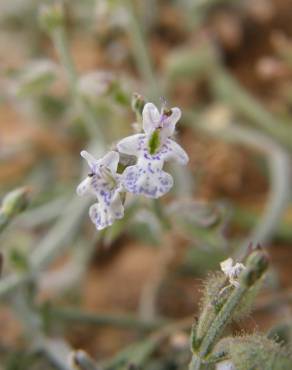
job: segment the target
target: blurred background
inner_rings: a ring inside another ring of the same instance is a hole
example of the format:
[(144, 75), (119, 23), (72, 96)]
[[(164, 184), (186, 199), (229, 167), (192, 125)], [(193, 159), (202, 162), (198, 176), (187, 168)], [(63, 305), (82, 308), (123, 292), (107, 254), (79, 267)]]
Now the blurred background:
[[(172, 0), (165, 1), (93, 0), (54, 2), (31, 0), (2, 0), (0, 4), (0, 199), (13, 189), (21, 188), (19, 214), (0, 224), (2, 272), (0, 283), (0, 369), (71, 369), (65, 359), (72, 348), (82, 348), (100, 363), (103, 369), (128, 369), (131, 361), (149, 370), (186, 369), (189, 358), (189, 332), (193, 318), (199, 308), (202, 279), (219, 268), (219, 263), (228, 256), (243, 257), (250, 243), (259, 243), (269, 250), (272, 265), (267, 281), (251, 315), (234, 326), (233, 330), (282, 332), (288, 342), (291, 337), (291, 257), (292, 235), (291, 170), (292, 135), (292, 3), (288, 0)], [(134, 132), (139, 124), (139, 115), (132, 109), (137, 97), (161, 105), (161, 96), (172, 106), (181, 107), (183, 115), (177, 126), (176, 139), (189, 154), (190, 161), (186, 169), (169, 163), (168, 170), (176, 180), (172, 192), (158, 201), (127, 197), (125, 217), (106, 230), (97, 233), (88, 216), (88, 209), (93, 199), (77, 198), (75, 188), (87, 172), (78, 153), (86, 148), (97, 157), (114, 148), (119, 139)]]

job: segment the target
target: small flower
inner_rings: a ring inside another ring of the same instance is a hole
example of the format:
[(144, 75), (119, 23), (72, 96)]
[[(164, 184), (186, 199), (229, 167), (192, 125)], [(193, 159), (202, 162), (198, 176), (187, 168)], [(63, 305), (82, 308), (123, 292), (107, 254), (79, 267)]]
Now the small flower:
[(169, 191), (173, 184), (173, 177), (162, 169), (165, 161), (174, 160), (181, 164), (186, 164), (188, 161), (188, 156), (181, 146), (169, 138), (174, 134), (175, 126), (181, 115), (180, 109), (176, 107), (170, 109), (162, 108), (160, 113), (153, 103), (146, 103), (142, 111), (143, 125), (143, 129), (145, 133), (132, 135), (121, 140), (117, 145), (118, 150), (122, 153), (137, 156), (137, 162), (134, 166), (130, 166), (124, 171), (123, 176), (124, 185), (127, 190), (134, 194), (141, 194), (153, 198), (157, 198), (163, 195)]
[(220, 263), (220, 265), (221, 269), (228, 278), (231, 285), (237, 287), (239, 286), (239, 282), (237, 280), (240, 274), (246, 267), (241, 263), (235, 263), (237, 264), (233, 265), (233, 259), (231, 258), (229, 258)]
[(81, 196), (88, 194), (96, 196), (98, 202), (92, 205), (89, 210), (89, 215), (92, 221), (98, 230), (101, 230), (113, 224), (116, 219), (122, 218), (124, 214), (124, 210), (120, 195), (123, 190), (120, 180), (120, 175), (116, 173), (119, 160), (119, 155), (117, 152), (111, 151), (99, 160), (97, 160), (90, 154), (86, 151), (82, 151), (81, 156), (86, 159), (90, 168), (90, 172), (84, 181), (82, 181), (77, 188), (77, 194)]
[(222, 361), (216, 364), (216, 370), (236, 370), (234, 364), (229, 360), (225, 360), (223, 361)]

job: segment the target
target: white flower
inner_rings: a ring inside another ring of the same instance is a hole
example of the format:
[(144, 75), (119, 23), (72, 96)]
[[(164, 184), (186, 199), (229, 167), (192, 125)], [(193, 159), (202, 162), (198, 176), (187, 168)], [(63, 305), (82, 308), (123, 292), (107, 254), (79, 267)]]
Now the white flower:
[(225, 360), (223, 361), (222, 361), (217, 364), (216, 365), (216, 370), (236, 370), (234, 365), (233, 364), (230, 360)]
[(246, 267), (241, 263), (235, 263), (237, 264), (233, 265), (233, 259), (231, 258), (229, 258), (220, 263), (220, 265), (221, 269), (228, 278), (230, 283), (236, 287), (237, 287), (239, 286), (239, 282), (237, 280), (240, 274)]
[(173, 160), (185, 165), (188, 161), (188, 156), (181, 146), (169, 138), (174, 134), (176, 122), (181, 118), (181, 113), (180, 108), (162, 109), (160, 113), (153, 103), (146, 103), (142, 113), (144, 134), (136, 134), (125, 138), (118, 142), (117, 147), (120, 152), (138, 157), (136, 165), (128, 167), (123, 174), (123, 180), (125, 188), (130, 192), (134, 194), (141, 194), (153, 198), (157, 198), (163, 195), (169, 191), (173, 184), (173, 177), (162, 169), (165, 161)]
[(98, 230), (101, 230), (113, 224), (114, 221), (123, 217), (124, 213), (123, 205), (120, 196), (120, 192), (123, 191), (120, 180), (120, 175), (116, 173), (119, 160), (119, 155), (117, 152), (111, 151), (99, 160), (97, 160), (90, 154), (86, 151), (82, 151), (81, 156), (86, 159), (90, 168), (90, 172), (84, 181), (82, 181), (77, 188), (77, 194), (81, 196), (88, 194), (96, 196), (98, 202), (94, 204), (90, 207), (89, 214), (92, 221)]

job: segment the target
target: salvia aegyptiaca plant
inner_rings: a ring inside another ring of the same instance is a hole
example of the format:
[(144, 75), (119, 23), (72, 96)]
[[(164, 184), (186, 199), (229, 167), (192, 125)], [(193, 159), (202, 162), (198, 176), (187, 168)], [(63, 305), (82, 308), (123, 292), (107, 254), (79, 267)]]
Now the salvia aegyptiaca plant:
[[(38, 120), (43, 109), (43, 121), (56, 119), (58, 124), (67, 118), (82, 137), (81, 160), (78, 151), (74, 155), (75, 161), (86, 165), (81, 170), (76, 166), (72, 197), (37, 209), (28, 209), (35, 190), (27, 187), (16, 188), (3, 197), (0, 208), (0, 234), (6, 236), (19, 219), (26, 227), (35, 226), (38, 232), (42, 225), (57, 219), (56, 223), (42, 240), (37, 240), (35, 248), (30, 249), (33, 238), (25, 240), (28, 251), (13, 246), (11, 253), (0, 252), (0, 297), (5, 297), (21, 322), (29, 346), (28, 355), (21, 351), (7, 361), (9, 370), (31, 369), (88, 370), (292, 370), (291, 338), (286, 338), (279, 329), (267, 333), (236, 331), (244, 318), (250, 316), (258, 294), (269, 275), (269, 258), (264, 243), (260, 246), (259, 241), (267, 242), (275, 230), (290, 195), (289, 178), (290, 159), (287, 153), (291, 148), (291, 133), (273, 125), (275, 119), (237, 85), (222, 66), (217, 48), (205, 42), (194, 53), (188, 47), (170, 55), (165, 62), (165, 72), (158, 84), (152, 70), (143, 41), (143, 35), (135, 14), (136, 8), (133, 1), (99, 1), (96, 10), (106, 13), (108, 9), (112, 11), (119, 30), (125, 28), (123, 5), (127, 10), (126, 21), (138, 64), (138, 70), (147, 82), (148, 89), (143, 89), (144, 95), (133, 93), (140, 84), (127, 76), (127, 84), (108, 71), (95, 70), (79, 74), (71, 54), (65, 30), (67, 21), (62, 2), (49, 3), (40, 7), (38, 20), (42, 31), (54, 48), (57, 61), (47, 58), (32, 61), (18, 71), (9, 72), (11, 99), (18, 104), (23, 98)], [(250, 146), (267, 157), (272, 188), (266, 215), (256, 225), (248, 239), (255, 240), (256, 247), (247, 247), (247, 242), (230, 241), (224, 232), (229, 216), (227, 205), (192, 200), (192, 173), (188, 167), (190, 154), (179, 142), (176, 128), (184, 123), (184, 119), (197, 122), (197, 127), (217, 138)], [(149, 278), (149, 283), (141, 294), (140, 317), (124, 316), (98, 315), (52, 307), (50, 303), (39, 304), (37, 294), (47, 283), (62, 291), (80, 281), (91, 259), (97, 240), (109, 246), (122, 235), (125, 229), (144, 241), (148, 238), (160, 247), (158, 272)], [(157, 299), (162, 289), (165, 277), (176, 262), (173, 256), (180, 239), (172, 236), (177, 233), (188, 244), (190, 254), (183, 260), (180, 254), (178, 271), (184, 273), (201, 267), (204, 274), (208, 266), (215, 272), (209, 274), (203, 284), (199, 312), (194, 320), (171, 321), (159, 317), (156, 311)], [(59, 320), (83, 322), (96, 325), (113, 325), (153, 333), (135, 337), (134, 343), (111, 358), (99, 361), (82, 350), (73, 350), (66, 339), (50, 337), (51, 326), (59, 333)], [(202, 75), (214, 95), (215, 103), (202, 112), (188, 111), (168, 104), (161, 91), (160, 84), (166, 89), (180, 77)], [(108, 116), (118, 121), (122, 112), (129, 111), (131, 106), (135, 121), (126, 127), (131, 134), (126, 136), (121, 129), (112, 140), (109, 128), (96, 121)], [(58, 286), (59, 281), (50, 270), (43, 273), (55, 259), (76, 244), (78, 250), (60, 275), (65, 288)], [(235, 125), (233, 110), (260, 127), (262, 131)], [(66, 96), (56, 96), (50, 89), (55, 82), (63, 79), (65, 74)], [(90, 216), (91, 238), (84, 237), (80, 224)], [(165, 339), (178, 332), (182, 335), (176, 338), (176, 351), (169, 350)], [(202, 18), (213, 1), (197, 6)], [(184, 1), (185, 10), (191, 15), (193, 7), (192, 2)], [(160, 361), (157, 354), (162, 347), (166, 360)], [(291, 230), (283, 229), (280, 237), (289, 237)], [(31, 177), (39, 179), (37, 170)]]

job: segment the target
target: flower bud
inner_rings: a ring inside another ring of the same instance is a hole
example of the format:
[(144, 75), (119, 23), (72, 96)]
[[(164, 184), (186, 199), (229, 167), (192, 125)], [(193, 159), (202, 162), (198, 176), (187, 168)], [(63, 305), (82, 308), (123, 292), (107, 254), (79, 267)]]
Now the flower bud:
[(230, 360), (224, 360), (226, 361), (222, 361), (217, 364), (216, 365), (216, 370), (236, 370), (233, 364)]
[(268, 267), (269, 261), (267, 256), (262, 249), (257, 249), (248, 256), (246, 262), (246, 268), (241, 274), (239, 278), (241, 284), (245, 286), (249, 287), (255, 284), (262, 276), (267, 269)]
[(85, 351), (81, 350), (79, 350), (72, 352), (69, 356), (69, 362), (73, 369), (78, 370), (98, 370), (98, 369), (93, 360), (89, 357)]
[(0, 209), (0, 233), (14, 217), (18, 214), (22, 212), (27, 206), (29, 201), (28, 196), (29, 192), (28, 188), (19, 188), (7, 194), (2, 201), (2, 205)]
[(145, 103), (146, 103), (142, 95), (141, 95), (137, 93), (133, 93), (132, 98), (131, 104), (132, 108), (132, 110), (138, 115), (136, 116), (142, 117), (142, 113)]
[(29, 189), (24, 187), (23, 187), (10, 192), (5, 196), (2, 203), (1, 212), (5, 213), (8, 216), (13, 216), (21, 212), (27, 207), (28, 203), (28, 199)]
[(64, 20), (63, 8), (61, 3), (54, 3), (56, 4), (48, 5), (42, 5), (40, 8), (39, 15), (39, 19), (40, 25), (43, 30), (47, 32), (51, 32), (58, 27), (59, 27), (63, 24)]

